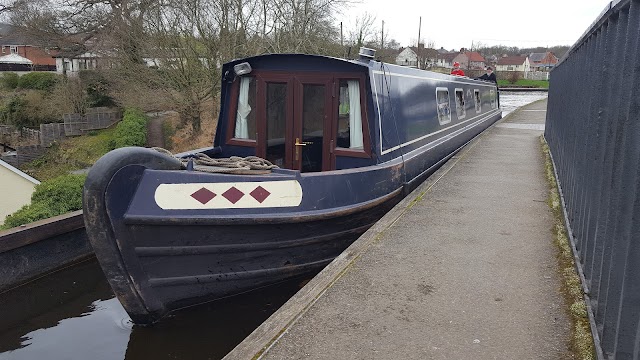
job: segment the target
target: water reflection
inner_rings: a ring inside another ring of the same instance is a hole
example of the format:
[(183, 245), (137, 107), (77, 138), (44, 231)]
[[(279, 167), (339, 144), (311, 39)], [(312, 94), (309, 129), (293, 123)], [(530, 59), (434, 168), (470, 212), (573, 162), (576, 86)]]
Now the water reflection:
[(55, 274), (10, 292), (0, 294), (0, 349), (0, 359), (195, 359), (220, 359), (292, 296), (302, 285), (300, 279), (291, 281), (242, 295), (209, 303), (180, 311), (151, 327), (132, 326), (129, 317), (111, 291), (97, 263), (92, 261)]

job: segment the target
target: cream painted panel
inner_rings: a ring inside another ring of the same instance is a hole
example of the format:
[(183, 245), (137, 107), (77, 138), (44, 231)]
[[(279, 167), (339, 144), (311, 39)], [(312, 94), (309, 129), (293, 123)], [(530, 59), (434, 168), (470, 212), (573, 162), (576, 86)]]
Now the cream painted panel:
[[(159, 207), (166, 210), (173, 209), (220, 209), (243, 208), (290, 207), (298, 206), (302, 199), (302, 189), (298, 181), (292, 180), (285, 181), (245, 182), (213, 183), (164, 184), (158, 186), (155, 192), (155, 201)], [(234, 203), (223, 196), (225, 192), (232, 188), (239, 190), (243, 195)], [(267, 191), (269, 195), (260, 201), (249, 194), (259, 187)], [(194, 197), (193, 194), (201, 190), (211, 196), (210, 192), (216, 195), (206, 202), (206, 198), (201, 201), (197, 200), (198, 196)]]

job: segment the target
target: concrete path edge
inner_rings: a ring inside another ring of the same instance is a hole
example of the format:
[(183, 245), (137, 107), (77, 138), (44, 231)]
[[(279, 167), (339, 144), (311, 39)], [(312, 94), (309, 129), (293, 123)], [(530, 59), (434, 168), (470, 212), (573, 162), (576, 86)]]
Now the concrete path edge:
[(361, 236), (282, 306), (229, 353), (222, 360), (258, 359), (272, 347), (278, 340), (335, 282), (341, 278), (366, 250), (380, 238), (383, 233), (409, 209), (443, 177), (487, 134), (488, 130), (519, 110), (518, 109), (492, 125), (465, 145), (448, 160), (435, 172), (386, 214), (373, 226)]

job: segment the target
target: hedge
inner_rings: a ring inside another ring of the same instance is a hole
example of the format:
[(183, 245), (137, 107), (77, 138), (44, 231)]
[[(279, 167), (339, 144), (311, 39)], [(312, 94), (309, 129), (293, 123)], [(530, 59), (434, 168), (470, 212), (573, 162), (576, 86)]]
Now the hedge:
[(59, 215), (82, 208), (82, 190), (86, 175), (74, 175), (70, 174), (57, 177), (48, 181), (43, 182), (36, 186), (35, 190), (31, 197), (31, 204), (24, 206), (13, 214), (7, 216), (4, 223), (0, 229), (7, 229), (43, 219)]
[(6, 72), (0, 78), (0, 82), (5, 89), (7, 89), (12, 90), (17, 88), (19, 80), (19, 76), (17, 73), (13, 72)]
[(56, 84), (60, 78), (57, 74), (44, 72), (31, 72), (21, 76), (18, 81), (18, 87), (25, 89), (42, 90), (46, 91), (52, 89)]
[(111, 146), (113, 149), (128, 146), (146, 146), (147, 122), (147, 118), (141, 110), (128, 108), (125, 111), (123, 119), (116, 127), (115, 138)]

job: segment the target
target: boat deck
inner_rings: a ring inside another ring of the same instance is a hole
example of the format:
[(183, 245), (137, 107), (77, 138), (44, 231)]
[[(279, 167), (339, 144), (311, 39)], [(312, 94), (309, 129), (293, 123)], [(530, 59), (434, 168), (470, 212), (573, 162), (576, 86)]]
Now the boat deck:
[(556, 252), (551, 231), (555, 220), (547, 204), (548, 190), (540, 141), (544, 126), (546, 100), (524, 107), (500, 121), (461, 151), (383, 218), (230, 353), (225, 359), (495, 359), (555, 359), (567, 356), (570, 324), (560, 290), (561, 280), (557, 272)]

